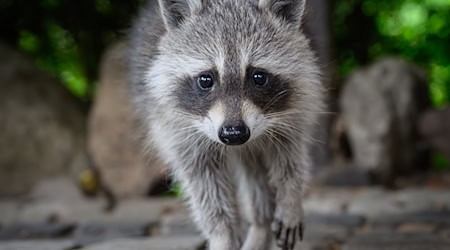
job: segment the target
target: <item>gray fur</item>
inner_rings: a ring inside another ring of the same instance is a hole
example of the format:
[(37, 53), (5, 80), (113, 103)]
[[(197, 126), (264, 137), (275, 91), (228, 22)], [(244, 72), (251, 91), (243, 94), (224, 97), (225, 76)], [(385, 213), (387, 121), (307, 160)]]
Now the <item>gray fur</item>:
[[(268, 250), (271, 240), (270, 224), (275, 234), (276, 242), (284, 249), (293, 249), (296, 242), (301, 239), (303, 218), (302, 197), (309, 174), (310, 162), (308, 152), (322, 107), (322, 89), (316, 60), (301, 29), (305, 0), (154, 0), (143, 10), (130, 35), (131, 43), (130, 57), (131, 81), (137, 109), (143, 119), (148, 138), (148, 147), (156, 149), (161, 158), (171, 167), (173, 175), (181, 183), (193, 216), (213, 250)], [(216, 137), (217, 126), (228, 120), (245, 120), (251, 131), (252, 137), (245, 145), (231, 147), (223, 145)], [(195, 92), (192, 82), (204, 71), (215, 72), (217, 80), (215, 88), (209, 92)], [(273, 85), (263, 89), (254, 88), (249, 77), (252, 68), (260, 68), (270, 73)], [(246, 217), (252, 223), (246, 239), (242, 239), (239, 226), (241, 217)], [(242, 208), (247, 213), (238, 213), (237, 190), (244, 201)]]

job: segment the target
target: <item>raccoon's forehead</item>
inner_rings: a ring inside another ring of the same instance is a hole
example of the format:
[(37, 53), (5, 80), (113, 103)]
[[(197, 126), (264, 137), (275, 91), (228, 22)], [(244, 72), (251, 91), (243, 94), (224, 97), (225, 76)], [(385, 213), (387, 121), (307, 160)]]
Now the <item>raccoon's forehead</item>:
[(194, 74), (214, 68), (220, 73), (225, 72), (227, 67), (240, 67), (240, 73), (245, 73), (248, 66), (258, 67), (280, 74), (288, 74), (302, 70), (294, 67), (301, 67), (304, 62), (298, 60), (306, 57), (303, 53), (307, 50), (307, 42), (301, 33), (292, 31), (288, 27), (264, 14), (255, 6), (246, 1), (242, 1), (243, 6), (236, 6), (228, 2), (208, 9), (194, 19), (190, 20), (178, 31), (167, 35), (161, 42), (161, 55), (165, 55), (167, 63), (181, 66), (179, 70), (186, 71), (179, 73)]

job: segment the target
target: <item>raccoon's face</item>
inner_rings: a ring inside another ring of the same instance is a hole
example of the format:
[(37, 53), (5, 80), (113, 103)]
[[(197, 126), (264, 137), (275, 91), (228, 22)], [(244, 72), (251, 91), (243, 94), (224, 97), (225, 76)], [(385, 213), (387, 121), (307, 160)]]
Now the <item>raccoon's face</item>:
[(269, 123), (267, 115), (288, 109), (290, 96), (290, 85), (289, 81), (271, 73), (266, 69), (249, 66), (241, 74), (239, 65), (235, 70), (232, 66), (221, 73), (215, 69), (208, 70), (191, 77), (187, 77), (184, 84), (174, 93), (179, 107), (185, 112), (200, 117), (196, 122), (198, 128), (215, 141), (230, 145), (241, 145), (263, 133), (268, 127)]
[(301, 18), (304, 8), (304, 1), (296, 0), (287, 1), (265, 0), (179, 0), (173, 1), (159, 0), (167, 31), (160, 41), (158, 54), (147, 76), (152, 83), (154, 97), (185, 119), (192, 121), (191, 125), (214, 141), (228, 145), (241, 145), (270, 131), (274, 124), (283, 114), (287, 114), (301, 105), (302, 88), (306, 88), (311, 79), (316, 79), (316, 70), (313, 57), (310, 51), (306, 40), (300, 31)]

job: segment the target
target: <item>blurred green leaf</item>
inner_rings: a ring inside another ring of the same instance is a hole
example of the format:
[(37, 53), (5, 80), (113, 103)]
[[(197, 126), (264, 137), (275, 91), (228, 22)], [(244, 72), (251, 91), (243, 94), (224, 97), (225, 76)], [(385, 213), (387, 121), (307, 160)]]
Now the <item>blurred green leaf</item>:
[(182, 188), (180, 184), (176, 182), (173, 182), (170, 189), (169, 194), (176, 197), (181, 197), (183, 194)]
[[(430, 76), (430, 97), (435, 106), (440, 107), (450, 102), (450, 8), (450, 0), (354, 0), (350, 1), (344, 0), (337, 0), (333, 20), (335, 37), (337, 42), (338, 73), (344, 78), (355, 65), (360, 65), (368, 63), (360, 60), (351, 52), (356, 49), (350, 46), (357, 44), (358, 40), (369, 40), (367, 48), (369, 60), (372, 61), (381, 56), (388, 55), (401, 56), (420, 65), (428, 71)], [(367, 17), (366, 24), (352, 25), (359, 20), (351, 19), (358, 12)], [(360, 28), (362, 26), (372, 27), (373, 23), (375, 30), (366, 29), (358, 30), (352, 27)]]
[(441, 170), (446, 170), (450, 169), (450, 165), (447, 159), (443, 155), (438, 153), (434, 153), (432, 159), (433, 163), (432, 165), (434, 169)]
[[(5, 0), (0, 2), (0, 24), (2, 31), (6, 29), (5, 37), (23, 51), (35, 57), (40, 66), (58, 76), (75, 95), (89, 100), (97, 75), (99, 61), (104, 48), (119, 37), (124, 35), (143, 0), (124, 1), (118, 0), (71, 1), (53, 0), (20, 1)], [(352, 72), (351, 71), (380, 57), (390, 55), (401, 56), (420, 65), (430, 73), (430, 96), (436, 107), (450, 103), (450, 78), (449, 74), (450, 56), (450, 0), (336, 0), (333, 9), (333, 28), (335, 44), (337, 72), (342, 79)]]
[(37, 52), (39, 48), (39, 44), (40, 42), (38, 37), (34, 34), (28, 31), (24, 31), (26, 30), (19, 32), (19, 38), (18, 40), (20, 49), (28, 53), (33, 54)]

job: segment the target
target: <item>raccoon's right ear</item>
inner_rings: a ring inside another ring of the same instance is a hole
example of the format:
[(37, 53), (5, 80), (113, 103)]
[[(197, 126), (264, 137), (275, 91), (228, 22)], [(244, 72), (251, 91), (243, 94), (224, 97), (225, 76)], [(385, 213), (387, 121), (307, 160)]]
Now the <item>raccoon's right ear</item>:
[(259, 1), (258, 5), (260, 9), (268, 11), (280, 17), (299, 28), (302, 26), (304, 16), (306, 7), (306, 0), (257, 0)]
[(182, 22), (191, 16), (199, 13), (203, 6), (204, 0), (158, 0), (161, 12), (166, 28), (170, 29), (179, 27)]

